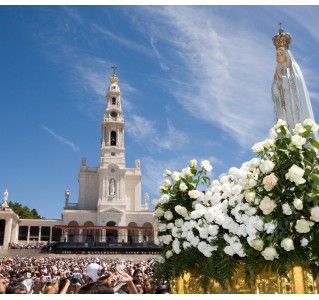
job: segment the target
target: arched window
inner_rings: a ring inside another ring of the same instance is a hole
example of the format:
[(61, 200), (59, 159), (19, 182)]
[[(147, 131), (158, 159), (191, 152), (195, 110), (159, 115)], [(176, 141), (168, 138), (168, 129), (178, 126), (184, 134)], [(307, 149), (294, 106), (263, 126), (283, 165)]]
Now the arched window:
[[(90, 243), (94, 241), (94, 230), (90, 229), (83, 229), (82, 236), (83, 234), (83, 241), (87, 243)], [(84, 223), (84, 226), (94, 226), (93, 222), (89, 221), (88, 221)]]
[(114, 96), (112, 99), (112, 105), (115, 105), (116, 103), (116, 98)]
[(111, 131), (110, 142), (111, 140), (111, 146), (116, 146), (116, 132), (115, 131)]
[[(113, 229), (107, 229), (106, 232), (106, 241), (109, 242), (117, 242), (118, 238), (118, 231)], [(110, 222), (107, 222), (106, 226), (116, 226), (116, 223), (112, 221), (108, 221)]]
[[(138, 230), (130, 229), (128, 231), (128, 243), (131, 244), (138, 243)], [(137, 227), (137, 224), (134, 222), (130, 222), (128, 225), (128, 227), (132, 228)]]
[(152, 224), (148, 222), (144, 223), (143, 226), (144, 228), (148, 228), (148, 229), (147, 229), (143, 230), (143, 241), (146, 242), (153, 242), (154, 240), (154, 231), (153, 229), (149, 229), (150, 228), (153, 228)]
[[(79, 232), (79, 230), (77, 229), (68, 229), (68, 237), (67, 241), (70, 242), (78, 242)], [(68, 226), (79, 226), (78, 222), (74, 221), (72, 221), (68, 223)]]

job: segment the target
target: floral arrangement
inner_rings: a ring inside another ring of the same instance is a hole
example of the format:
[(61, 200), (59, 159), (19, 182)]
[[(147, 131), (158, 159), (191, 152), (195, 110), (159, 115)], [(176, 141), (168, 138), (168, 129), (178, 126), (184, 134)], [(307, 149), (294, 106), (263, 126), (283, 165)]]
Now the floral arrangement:
[(314, 137), (319, 127), (309, 118), (302, 123), (298, 123), (292, 133), (288, 130), (286, 122), (281, 120), (269, 131), (269, 137), (251, 148), (258, 156), (243, 164), (240, 168), (231, 168), (228, 173), (220, 176), (218, 180), (211, 181), (207, 174), (212, 171), (212, 167), (208, 161), (202, 161), (199, 167), (196, 160), (191, 160), (189, 166), (179, 172), (165, 171), (163, 175), (166, 179), (161, 187), (161, 196), (159, 200), (154, 200), (156, 223), (158, 233), (157, 242), (161, 247), (161, 252), (157, 259), (155, 277), (172, 279), (186, 272), (196, 272), (200, 279), (201, 286), (205, 289), (212, 278), (224, 286), (230, 280), (236, 271), (238, 264), (244, 264), (247, 281), (263, 270), (270, 268), (281, 275), (286, 273), (289, 268), (295, 265), (307, 266), (316, 278), (319, 271), (319, 158), (318, 154), (319, 144)]

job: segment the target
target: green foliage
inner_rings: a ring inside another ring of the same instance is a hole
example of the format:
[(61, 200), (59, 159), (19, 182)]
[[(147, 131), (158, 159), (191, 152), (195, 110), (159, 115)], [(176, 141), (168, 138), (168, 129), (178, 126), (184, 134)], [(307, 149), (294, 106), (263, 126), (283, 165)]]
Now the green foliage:
[(9, 206), (20, 218), (25, 219), (40, 219), (42, 218), (38, 213), (36, 209), (31, 209), (30, 211), (30, 208), (26, 206), (23, 206), (17, 202), (13, 202), (9, 201), (8, 204)]

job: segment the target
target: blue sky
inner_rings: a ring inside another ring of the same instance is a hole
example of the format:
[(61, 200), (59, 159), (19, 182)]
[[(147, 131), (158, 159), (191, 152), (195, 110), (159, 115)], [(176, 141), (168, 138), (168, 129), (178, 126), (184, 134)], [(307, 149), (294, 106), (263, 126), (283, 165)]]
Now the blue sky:
[(117, 72), (122, 95), (122, 106), (126, 122), (125, 140), (127, 168), (134, 167), (135, 158), (141, 161), (142, 175), (142, 195), (148, 191), (151, 200), (159, 197), (159, 187), (163, 181), (162, 173), (166, 168), (179, 171), (188, 165), (189, 159), (210, 160), (213, 166), (212, 180), (231, 167), (237, 167), (254, 156), (251, 146), (265, 138), (274, 121), (270, 89), (275, 67), (275, 50), (271, 39), (277, 33), (279, 20), (283, 22), (285, 30), (291, 33), (293, 38), (290, 49), (301, 67), (309, 90), (316, 119), (319, 120), (319, 57), (319, 6), (313, 6), (129, 6), (0, 6), (0, 101), (1, 105), (0, 132), (0, 192), (9, 191), (9, 199), (38, 210), (40, 215), (47, 218), (60, 218), (64, 203), (64, 190), (71, 189), (70, 202), (77, 202), (78, 192), (77, 176), (83, 156), (87, 157), (87, 166), (99, 166), (100, 127), (105, 107), (105, 96), (114, 63), (118, 68)]

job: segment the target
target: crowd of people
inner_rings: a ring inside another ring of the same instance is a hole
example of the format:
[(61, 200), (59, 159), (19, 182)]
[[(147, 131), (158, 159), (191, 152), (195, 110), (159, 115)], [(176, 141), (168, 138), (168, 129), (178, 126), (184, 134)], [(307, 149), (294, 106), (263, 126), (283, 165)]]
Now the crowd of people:
[(48, 243), (46, 242), (36, 242), (31, 244), (27, 243), (22, 244), (18, 243), (10, 243), (9, 248), (12, 249), (40, 249), (44, 248), (48, 246)]
[(155, 259), (151, 258), (137, 262), (117, 258), (113, 259), (106, 257), (69, 257), (21, 257), (17, 256), (12, 258), (8, 257), (0, 258), (0, 293), (5, 294), (103, 294), (107, 293), (116, 294), (158, 294), (169, 293), (169, 283), (164, 279), (154, 281), (153, 278)]

